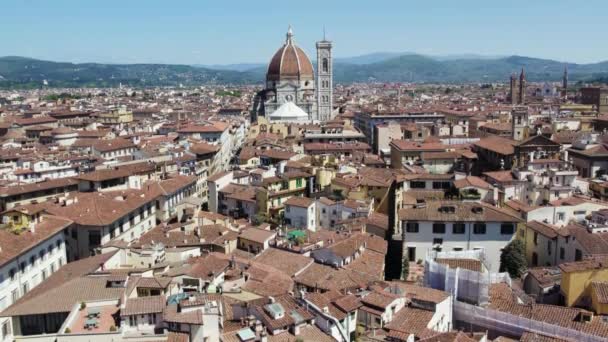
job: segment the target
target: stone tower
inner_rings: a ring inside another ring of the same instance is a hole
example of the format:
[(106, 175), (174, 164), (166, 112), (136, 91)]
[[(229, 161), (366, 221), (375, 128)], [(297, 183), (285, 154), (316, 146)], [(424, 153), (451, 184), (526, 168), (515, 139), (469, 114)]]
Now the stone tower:
[(528, 111), (527, 107), (523, 106), (519, 106), (512, 109), (511, 117), (512, 123), (512, 139), (516, 141), (520, 141), (525, 140), (528, 136)]
[(518, 90), (517, 79), (516, 75), (512, 74), (510, 77), (510, 86), (509, 99), (511, 103), (513, 105), (518, 103)]
[(519, 77), (519, 90), (518, 103), (521, 104), (525, 104), (526, 88), (526, 82), (524, 69), (523, 66)]
[(322, 42), (321, 40), (316, 43), (317, 55), (317, 68), (316, 87), (317, 111), (316, 120), (325, 121), (332, 119), (333, 103), (333, 72), (332, 49), (332, 42), (326, 40), (324, 35)]

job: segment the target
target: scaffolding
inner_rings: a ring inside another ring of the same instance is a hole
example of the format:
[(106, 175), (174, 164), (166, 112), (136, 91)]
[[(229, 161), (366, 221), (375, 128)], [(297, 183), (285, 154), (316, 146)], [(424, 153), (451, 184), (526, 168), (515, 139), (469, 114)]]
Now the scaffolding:
[(491, 284), (498, 283), (506, 283), (510, 286), (512, 281), (507, 273), (493, 273), (486, 271), (480, 272), (459, 268), (451, 268), (447, 265), (441, 264), (434, 260), (438, 258), (447, 259), (470, 259), (479, 260), (484, 266), (486, 270), (490, 268), (482, 251), (478, 250), (470, 251), (455, 251), (445, 252), (429, 251), (425, 261), (425, 273), (424, 282), (425, 286), (444, 291), (452, 294), (456, 300), (483, 306), (487, 305), (489, 298), (489, 288)]
[(461, 324), (464, 323), (483, 328), (492, 333), (516, 337), (521, 337), (524, 332), (534, 333), (559, 339), (580, 342), (605, 342), (607, 338), (586, 333), (581, 331), (527, 318), (496, 310), (477, 306), (459, 301), (455, 301), (453, 306), (454, 310), (454, 319)]

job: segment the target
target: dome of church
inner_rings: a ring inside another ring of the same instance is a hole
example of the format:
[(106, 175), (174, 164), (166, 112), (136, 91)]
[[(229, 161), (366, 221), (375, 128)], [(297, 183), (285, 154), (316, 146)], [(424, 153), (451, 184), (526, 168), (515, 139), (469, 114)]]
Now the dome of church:
[(274, 81), (290, 79), (303, 80), (314, 80), (314, 72), (312, 64), (306, 53), (293, 42), (293, 34), (291, 28), (289, 28), (285, 44), (275, 53), (270, 62), (267, 73), (267, 80)]

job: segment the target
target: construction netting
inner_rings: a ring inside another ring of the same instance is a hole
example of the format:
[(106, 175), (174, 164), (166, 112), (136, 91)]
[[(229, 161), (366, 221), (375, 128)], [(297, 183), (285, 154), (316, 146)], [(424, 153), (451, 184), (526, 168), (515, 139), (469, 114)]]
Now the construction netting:
[[(503, 282), (511, 285), (511, 279), (507, 273), (492, 273), (488, 271), (489, 267), (482, 251), (473, 250), (471, 251), (454, 251), (444, 252), (430, 251), (427, 256), (425, 262), (425, 275), (424, 280), (425, 286), (445, 291), (451, 293), (456, 300), (483, 306), (487, 304), (489, 299), (489, 288), (491, 284)], [(438, 258), (443, 259), (468, 259), (479, 260), (484, 266), (485, 272), (479, 272), (461, 268), (451, 268), (445, 264), (440, 264), (434, 260)]]

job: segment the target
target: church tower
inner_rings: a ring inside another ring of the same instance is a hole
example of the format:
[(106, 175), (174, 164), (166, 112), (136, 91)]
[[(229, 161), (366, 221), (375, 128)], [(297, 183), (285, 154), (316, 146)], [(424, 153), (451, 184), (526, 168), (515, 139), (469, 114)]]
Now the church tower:
[(325, 121), (332, 119), (333, 103), (333, 72), (332, 49), (332, 42), (326, 40), (324, 35), (323, 40), (316, 43), (317, 55), (317, 66), (316, 89), (317, 111), (316, 120)]
[(518, 106), (512, 109), (511, 117), (512, 125), (512, 139), (516, 141), (522, 141), (528, 138), (528, 111), (527, 107), (523, 106)]
[(524, 103), (525, 105), (526, 87), (526, 82), (524, 69), (523, 66), (519, 77), (519, 90), (518, 103), (523, 105)]

